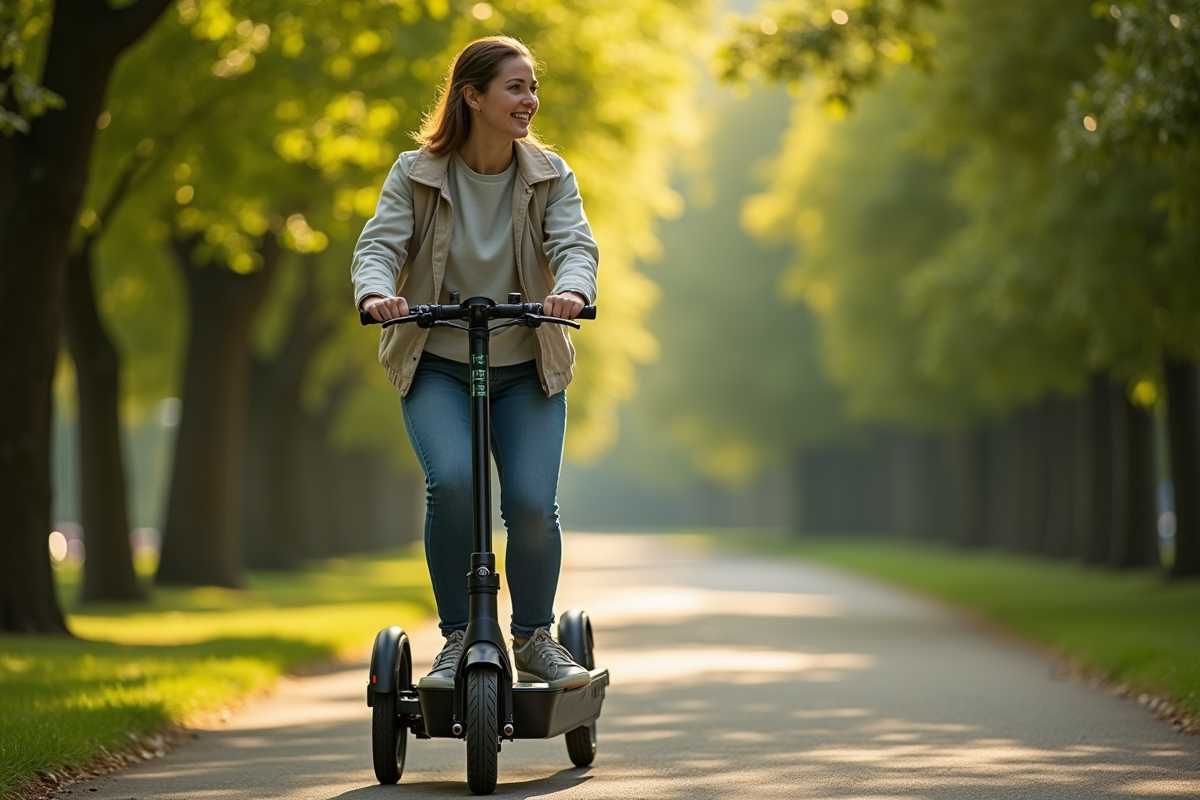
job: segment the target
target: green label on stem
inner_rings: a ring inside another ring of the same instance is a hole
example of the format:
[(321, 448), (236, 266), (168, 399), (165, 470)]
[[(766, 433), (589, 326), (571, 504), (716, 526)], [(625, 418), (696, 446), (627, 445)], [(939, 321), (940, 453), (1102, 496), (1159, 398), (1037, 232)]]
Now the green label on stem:
[(487, 357), (479, 355), (473, 355), (471, 358), (471, 393), (472, 397), (488, 397), (488, 389)]

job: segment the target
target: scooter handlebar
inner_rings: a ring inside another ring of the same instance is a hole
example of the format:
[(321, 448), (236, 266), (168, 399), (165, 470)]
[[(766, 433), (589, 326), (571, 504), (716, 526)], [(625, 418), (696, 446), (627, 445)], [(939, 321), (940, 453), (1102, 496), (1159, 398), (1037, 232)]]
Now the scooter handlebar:
[[(408, 317), (399, 318), (399, 322), (417, 321), (423, 313), (435, 320), (465, 319), (468, 314), (466, 306), (446, 304), (411, 307)], [(526, 315), (542, 316), (542, 303), (529, 303), (527, 304), (497, 305), (489, 307), (489, 319), (512, 319)], [(595, 320), (597, 310), (595, 305), (588, 305), (583, 308), (575, 319), (584, 320)], [(371, 315), (369, 311), (359, 308), (360, 323), (365, 326), (382, 323)]]

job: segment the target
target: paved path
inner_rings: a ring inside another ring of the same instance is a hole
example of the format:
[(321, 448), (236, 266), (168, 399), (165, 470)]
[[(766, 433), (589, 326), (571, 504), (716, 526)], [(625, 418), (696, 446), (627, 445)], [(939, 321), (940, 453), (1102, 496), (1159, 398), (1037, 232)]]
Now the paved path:
[[(599, 727), (599, 754), (591, 769), (572, 769), (562, 740), (506, 742), (500, 757), (499, 797), (580, 799), (812, 798), (853, 800), (1015, 798), (1019, 800), (1200, 797), (1200, 737), (1181, 736), (1140, 705), (1056, 677), (1055, 665), (930, 603), (814, 565), (708, 554), (664, 538), (576, 534), (568, 537), (568, 563), (559, 600), (587, 608), (597, 627), (597, 656), (614, 676)], [(71, 796), (115, 800), (174, 800), (443, 798), (467, 795), (463, 746), (451, 740), (409, 741), (408, 769), (399, 786), (376, 786), (369, 757), (369, 712), (364, 701), (365, 665), (331, 674), (285, 682), (278, 692), (157, 760), (71, 788)], [(435, 630), (414, 631), (415, 658), (430, 660), (440, 642)]]

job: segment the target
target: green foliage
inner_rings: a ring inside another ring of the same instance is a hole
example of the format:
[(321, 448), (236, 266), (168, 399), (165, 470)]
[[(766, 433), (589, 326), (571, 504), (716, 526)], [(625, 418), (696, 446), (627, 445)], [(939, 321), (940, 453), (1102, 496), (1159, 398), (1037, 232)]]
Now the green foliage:
[(997, 553), (963, 552), (939, 546), (876, 540), (842, 540), (824, 539), (786, 546), (786, 552), (860, 572), (943, 599), (980, 613), (1008, 628), (1045, 645), (1091, 672), (1128, 686), (1133, 693), (1148, 692), (1163, 697), (1193, 719), (1200, 716), (1200, 634), (1195, 611), (1200, 600), (1200, 586), (1163, 582), (1161, 575), (1150, 570), (1118, 573), (1085, 568), (1079, 565)]
[[(1071, 392), (1080, 389), (1088, 371), (1108, 371), (1132, 381), (1155, 373), (1164, 347), (1188, 339), (1190, 314), (1184, 311), (1197, 288), (1177, 270), (1157, 197), (1163, 186), (1161, 171), (1126, 163), (1104, 171), (1062, 159), (1057, 135), (1072, 85), (1092, 74), (1098, 66), (1097, 47), (1111, 40), (1110, 26), (1091, 18), (1086, 4), (988, 3), (981, 0), (961, 0), (948, 6), (940, 37), (944, 71), (925, 84), (923, 137), (939, 150), (957, 149), (961, 160), (955, 176), (956, 193), (969, 222), (910, 284), (914, 308), (926, 324), (925, 366), (933, 372), (965, 376), (998, 409), (1031, 400), (1048, 391)], [(1055, 46), (1035, 45), (1038, 35)]]
[(52, 17), (51, 0), (8, 0), (0, 6), (0, 135), (10, 136), (16, 133), (28, 133), (30, 121), (64, 105), (62, 98), (39, 84), (37, 76), (40, 69), (39, 57), (44, 48)]
[(917, 117), (907, 99), (911, 84), (892, 80), (879, 90), (862, 94), (857, 114), (845, 120), (830, 118), (812, 101), (797, 104), (767, 191), (748, 199), (742, 221), (748, 231), (766, 239), (794, 244), (794, 260), (783, 278), (784, 291), (793, 301), (803, 301), (819, 319), (822, 361), (832, 382), (844, 391), (850, 415), (865, 420), (926, 426), (962, 422), (962, 389), (951, 381), (933, 381), (918, 368), (921, 347), (919, 322), (905, 302), (905, 282), (916, 267), (931, 256), (962, 220), (948, 199), (948, 168), (927, 157), (910, 144)]
[(1200, 13), (1195, 5), (1159, 0), (1138, 0), (1114, 4), (1096, 3), (1093, 9), (1097, 15), (1116, 18), (1116, 43), (1102, 50), (1103, 63), (1088, 83), (1077, 87), (1070, 103), (1062, 134), (1069, 153), (1096, 154), (1103, 160), (1124, 160), (1130, 158), (1162, 165), (1172, 178), (1166, 197), (1178, 224), (1197, 224), (1200, 213)]
[(761, 76), (798, 85), (814, 78), (822, 84), (827, 109), (835, 113), (845, 113), (858, 93), (876, 84), (891, 66), (904, 63), (924, 72), (934, 67), (934, 38), (920, 23), (922, 10), (939, 8), (941, 0), (804, 0), (763, 6), (761, 19), (740, 19), (718, 55), (718, 67), (725, 80), (746, 81)]
[[(662, 344), (662, 359), (643, 376), (643, 410), (667, 436), (690, 452), (698, 473), (732, 484), (747, 481), (768, 464), (777, 464), (798, 446), (837, 438), (846, 432), (838, 396), (823, 378), (817, 357), (815, 323), (808, 309), (781, 296), (780, 275), (788, 257), (786, 250), (753, 240), (737, 224), (744, 196), (761, 186), (772, 167), (759, 156), (775, 147), (787, 118), (790, 99), (780, 90), (755, 92), (742, 99), (711, 86), (704, 95), (710, 133), (685, 154), (684, 190), (689, 204), (681, 217), (663, 225), (664, 257), (646, 268), (664, 288), (665, 302), (652, 318), (652, 329)], [(662, 459), (648, 452), (633, 469), (655, 469)], [(662, 486), (669, 476), (647, 474), (644, 479)]]
[[(655, 220), (677, 213), (680, 202), (668, 183), (674, 149), (692, 134), (691, 93), (698, 69), (688, 58), (701, 4), (645, 0), (616, 7), (596, 1), (569, 11), (556, 2), (523, 0), (459, 9), (439, 3), (375, 0), (345, 4), (184, 0), (120, 66), (99, 144), (91, 196), (80, 220), (86, 230), (110, 229), (101, 241), (102, 305), (131, 361), (125, 391), (136, 411), (176, 386), (184, 319), (162, 310), (182, 308), (180, 288), (164, 251), (174, 237), (200, 236), (199, 258), (237, 271), (255, 270), (262, 237), (277, 236), (290, 251), (317, 259), (318, 304), (296, 309), (298, 258), (290, 259), (264, 309), (254, 346), (269, 357), (296, 312), (333, 322), (335, 332), (320, 352), (304, 396), (317, 409), (336, 396), (348, 398), (336, 429), (342, 443), (372, 442), (381, 428), (395, 427), (395, 396), (375, 361), (377, 329), (361, 330), (349, 304), (348, 256), (398, 152), (414, 147), (411, 138), (452, 54), (476, 36), (500, 31), (524, 38), (544, 64), (539, 127), (578, 173), (589, 215), (602, 247), (601, 319), (576, 337), (580, 365), (572, 392), (571, 453), (593, 455), (613, 440), (617, 404), (633, 392), (635, 365), (652, 359), (656, 346), (643, 321), (657, 297), (656, 287), (634, 269), (635, 259), (656, 252)], [(136, 189), (114, 219), (100, 219), (106, 200), (130, 164), (137, 164)]]
[[(1152, 385), (1163, 352), (1192, 355), (1200, 342), (1195, 228), (1171, 228), (1159, 197), (1172, 185), (1169, 169), (1129, 159), (1106, 162), (1064, 159), (1062, 142), (1083, 147), (1070, 131), (1083, 126), (1062, 119), (1073, 89), (1103, 66), (1097, 51), (1112, 42), (1111, 26), (1091, 15), (1089, 4), (953, 0), (925, 20), (936, 41), (936, 72), (899, 71), (872, 92), (861, 92), (859, 114), (844, 124), (820, 118), (813, 107), (798, 111), (770, 188), (747, 207), (746, 224), (758, 235), (796, 243), (797, 257), (787, 285), (820, 313), (822, 350), (832, 380), (846, 391), (851, 411), (861, 418), (911, 426), (961, 425), (1035, 400), (1048, 392), (1080, 392), (1090, 371), (1106, 371), (1141, 387), (1139, 402), (1152, 402)], [(859, 63), (851, 54), (827, 52), (823, 58)], [(886, 8), (900, 25), (913, 18)], [(1183, 64), (1177, 48), (1164, 64)]]
[[(184, 320), (162, 310), (182, 308), (181, 291), (167, 253), (172, 240), (197, 239), (192, 255), (204, 263), (245, 273), (258, 268), (261, 241), (270, 235), (297, 255), (318, 253), (357, 234), (355, 218), (371, 214), (378, 187), (408, 131), (418, 123), (423, 81), (413, 75), (414, 66), (434, 57), (446, 41), (448, 25), (424, 11), (423, 5), (380, 2), (345, 5), (262, 1), (232, 5), (221, 0), (184, 0), (121, 63), (102, 124), (91, 195), (79, 221), (85, 229), (109, 229), (101, 242), (102, 306), (131, 360), (125, 391), (136, 407), (174, 392)], [(100, 219), (106, 198), (140, 156), (136, 185), (115, 219)], [(266, 315), (279, 328), (290, 315)], [(297, 269), (294, 256), (284, 271)]]
[[(228, 705), (253, 692), (269, 687), (279, 676), (309, 662), (359, 652), (376, 630), (399, 621), (409, 627), (433, 613), (423, 559), (415, 554), (329, 561), (319, 569), (293, 574), (251, 575), (245, 591), (206, 589), (155, 591), (150, 609), (119, 607), (76, 609), (70, 623), (81, 639), (53, 640), (42, 637), (5, 637), (0, 645), (0, 724), (6, 741), (0, 752), (0, 791), (7, 795), (42, 771), (83, 765), (103, 752), (129, 748), (137, 738)], [(78, 571), (58, 574), (63, 599), (77, 597)]]

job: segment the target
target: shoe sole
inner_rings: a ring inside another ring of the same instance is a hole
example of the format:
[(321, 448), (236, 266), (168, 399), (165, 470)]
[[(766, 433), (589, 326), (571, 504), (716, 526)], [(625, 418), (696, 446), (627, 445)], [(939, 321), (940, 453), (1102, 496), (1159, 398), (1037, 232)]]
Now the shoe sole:
[(545, 684), (554, 689), (560, 689), (571, 690), (588, 686), (592, 680), (590, 674), (586, 673), (580, 676), (574, 676), (558, 679), (554, 681), (547, 681), (538, 675), (517, 670), (517, 677), (519, 683), (536, 683)]
[[(517, 683), (544, 684), (553, 689), (572, 690), (585, 687), (591, 683), (590, 675), (586, 675), (583, 679), (572, 682), (566, 678), (551, 682), (545, 681), (538, 676), (530, 673), (518, 672), (517, 677)], [(453, 680), (426, 677), (417, 682), (417, 689), (454, 689), (454, 684)]]
[(418, 681), (417, 686), (418, 689), (454, 689), (454, 681), (452, 677), (448, 679), (430, 676), (425, 676)]

